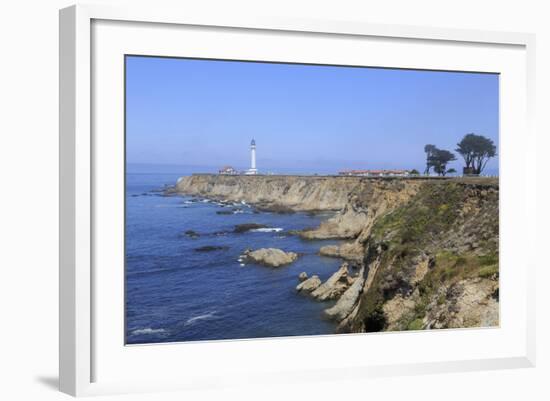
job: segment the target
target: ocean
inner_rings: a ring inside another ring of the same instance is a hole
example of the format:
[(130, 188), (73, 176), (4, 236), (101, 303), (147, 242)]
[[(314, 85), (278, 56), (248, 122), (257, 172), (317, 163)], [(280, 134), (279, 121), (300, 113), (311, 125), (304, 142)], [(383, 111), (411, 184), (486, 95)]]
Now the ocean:
[[(166, 185), (173, 185), (182, 174), (174, 173), (149, 174), (145, 173), (126, 173), (126, 259), (125, 274), (126, 314), (126, 344), (133, 344), (314, 335), (335, 333), (335, 323), (323, 318), (323, 310), (332, 306), (334, 302), (319, 302), (295, 291), (300, 272), (305, 271), (309, 276), (316, 274), (324, 281), (339, 268), (340, 260), (317, 255), (321, 245), (338, 244), (338, 241), (305, 241), (288, 231), (318, 226), (322, 221), (330, 217), (330, 213), (313, 215), (308, 213), (282, 214), (255, 212), (249, 205), (238, 205), (240, 212), (227, 214), (232, 208), (194, 197), (177, 196), (165, 197), (158, 191)], [(300, 253), (299, 259), (290, 265), (274, 268), (249, 263), (241, 264), (238, 259), (246, 248), (257, 248), (273, 247)], [(273, 230), (259, 230), (242, 233), (233, 232), (236, 225), (247, 223), (263, 224)], [(197, 251), (198, 247), (221, 247), (210, 251)], [(186, 234), (190, 229), (198, 235)]]

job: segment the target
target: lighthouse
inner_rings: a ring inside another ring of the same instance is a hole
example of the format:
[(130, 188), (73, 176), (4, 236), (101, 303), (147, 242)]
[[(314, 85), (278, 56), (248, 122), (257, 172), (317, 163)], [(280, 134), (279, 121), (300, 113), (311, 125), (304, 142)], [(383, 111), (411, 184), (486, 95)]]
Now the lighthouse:
[(258, 173), (258, 171), (256, 167), (256, 144), (254, 139), (252, 139), (250, 144), (251, 158), (251, 167), (246, 172), (246, 174), (250, 175), (254, 175)]

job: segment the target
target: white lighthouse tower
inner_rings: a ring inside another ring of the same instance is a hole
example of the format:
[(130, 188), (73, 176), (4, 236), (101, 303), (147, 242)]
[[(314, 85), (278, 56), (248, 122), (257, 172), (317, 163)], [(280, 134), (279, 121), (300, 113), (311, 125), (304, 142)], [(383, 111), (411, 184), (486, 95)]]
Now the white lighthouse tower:
[(250, 144), (251, 156), (251, 167), (246, 172), (247, 175), (254, 175), (258, 173), (258, 171), (256, 167), (256, 144), (254, 139), (252, 139)]

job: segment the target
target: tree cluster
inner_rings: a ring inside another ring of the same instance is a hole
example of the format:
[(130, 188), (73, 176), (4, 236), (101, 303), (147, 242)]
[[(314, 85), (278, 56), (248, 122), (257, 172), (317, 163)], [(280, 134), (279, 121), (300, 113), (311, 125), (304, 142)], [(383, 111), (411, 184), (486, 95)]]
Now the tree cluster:
[(455, 155), (451, 152), (447, 150), (437, 148), (435, 145), (427, 144), (424, 149), (427, 155), (427, 158), (425, 174), (429, 174), (431, 169), (440, 176), (444, 176), (451, 171), (447, 169), (447, 164), (452, 161), (456, 160)]
[(456, 151), (462, 156), (465, 162), (465, 167), (464, 171), (473, 174), (481, 174), (487, 163), (491, 158), (496, 156), (496, 147), (492, 140), (483, 136), (471, 133), (464, 136), (464, 137), (457, 145)]
[[(492, 140), (481, 135), (471, 133), (464, 136), (462, 140), (457, 145), (456, 151), (462, 156), (465, 162), (464, 173), (480, 175), (487, 163), (492, 157), (496, 156), (496, 147)], [(446, 169), (449, 162), (456, 160), (455, 154), (447, 150), (441, 149), (432, 144), (427, 144), (424, 148), (426, 155), (426, 168), (424, 173), (428, 175), (432, 169), (437, 175), (442, 176), (451, 173), (456, 173), (456, 169)]]

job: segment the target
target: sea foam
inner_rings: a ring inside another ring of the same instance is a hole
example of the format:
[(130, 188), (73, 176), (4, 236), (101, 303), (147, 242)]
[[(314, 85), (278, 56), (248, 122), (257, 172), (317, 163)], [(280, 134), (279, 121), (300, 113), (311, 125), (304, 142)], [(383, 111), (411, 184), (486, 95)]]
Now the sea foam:
[(185, 323), (185, 326), (190, 325), (198, 321), (209, 319), (215, 317), (215, 312), (211, 312), (204, 314), (189, 318)]
[(137, 329), (132, 331), (133, 336), (134, 335), (149, 334), (154, 334), (163, 333), (166, 331), (163, 329), (144, 328), (142, 329)]
[(283, 228), (277, 227), (273, 228), (263, 228), (251, 229), (250, 232), (279, 232), (283, 231)]

